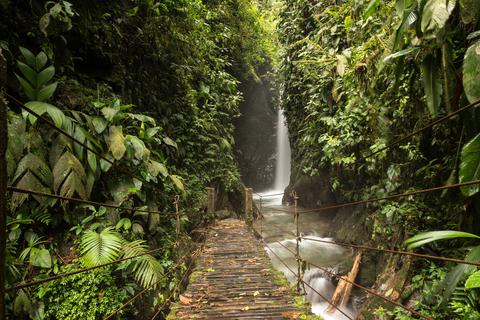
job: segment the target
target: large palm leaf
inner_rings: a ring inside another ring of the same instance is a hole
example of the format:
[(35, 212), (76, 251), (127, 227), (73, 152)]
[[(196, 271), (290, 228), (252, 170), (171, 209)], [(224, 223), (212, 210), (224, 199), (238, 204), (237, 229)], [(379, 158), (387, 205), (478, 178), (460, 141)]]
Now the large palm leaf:
[(124, 241), (123, 237), (117, 232), (109, 228), (107, 228), (99, 233), (89, 230), (84, 233), (81, 238), (80, 246), (81, 260), (88, 267), (95, 266), (114, 261), (119, 257)]

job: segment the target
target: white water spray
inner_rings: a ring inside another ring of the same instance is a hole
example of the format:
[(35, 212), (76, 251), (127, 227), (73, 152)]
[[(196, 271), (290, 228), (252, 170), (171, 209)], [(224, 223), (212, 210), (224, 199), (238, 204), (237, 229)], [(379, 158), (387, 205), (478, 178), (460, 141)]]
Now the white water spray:
[(288, 186), (290, 177), (290, 173), (291, 151), (288, 136), (288, 129), (285, 124), (285, 119), (282, 108), (278, 108), (277, 131), (277, 148), (276, 169), (275, 176), (274, 189), (282, 192)]

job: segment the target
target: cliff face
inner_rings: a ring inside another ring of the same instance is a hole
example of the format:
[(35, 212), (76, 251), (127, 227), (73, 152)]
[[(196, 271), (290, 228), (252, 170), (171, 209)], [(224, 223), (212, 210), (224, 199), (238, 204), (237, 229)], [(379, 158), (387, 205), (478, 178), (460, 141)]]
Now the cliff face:
[(276, 115), (269, 80), (265, 78), (260, 81), (251, 81), (242, 86), (244, 100), (240, 106), (240, 116), (234, 121), (235, 129), (235, 153), (239, 166), (242, 181), (248, 186), (253, 188), (257, 191), (265, 190), (272, 187), (274, 181), (275, 165), (275, 151), (276, 147), (275, 134), (275, 127)]

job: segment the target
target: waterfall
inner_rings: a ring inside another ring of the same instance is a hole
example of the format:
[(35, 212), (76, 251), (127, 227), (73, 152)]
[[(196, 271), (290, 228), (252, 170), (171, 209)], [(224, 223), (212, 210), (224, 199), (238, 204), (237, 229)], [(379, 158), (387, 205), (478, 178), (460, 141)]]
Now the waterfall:
[(291, 151), (288, 136), (288, 129), (285, 123), (285, 119), (282, 108), (278, 108), (277, 133), (277, 146), (276, 169), (275, 176), (274, 189), (282, 191), (288, 186), (290, 177), (290, 171)]

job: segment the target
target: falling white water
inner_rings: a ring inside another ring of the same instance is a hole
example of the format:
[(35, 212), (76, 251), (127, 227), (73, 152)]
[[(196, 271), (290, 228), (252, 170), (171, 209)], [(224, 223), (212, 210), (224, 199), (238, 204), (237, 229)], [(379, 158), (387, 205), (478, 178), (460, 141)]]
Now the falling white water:
[(285, 119), (282, 108), (278, 108), (277, 137), (277, 149), (276, 168), (274, 186), (274, 190), (277, 190), (281, 192), (288, 186), (290, 177), (290, 171), (291, 151), (288, 136), (288, 130), (285, 123)]

